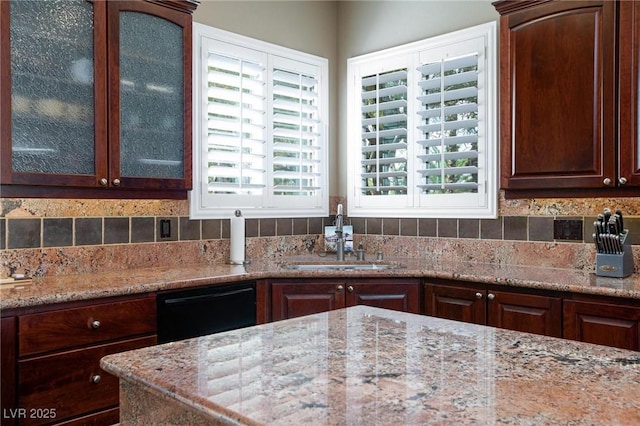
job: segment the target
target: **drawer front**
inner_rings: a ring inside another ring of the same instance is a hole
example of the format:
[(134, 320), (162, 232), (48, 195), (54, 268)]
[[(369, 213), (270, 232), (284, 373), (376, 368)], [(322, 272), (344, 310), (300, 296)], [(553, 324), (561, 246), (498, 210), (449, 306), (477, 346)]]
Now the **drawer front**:
[(79, 346), (98, 343), (131, 336), (156, 333), (156, 309), (154, 296), (126, 301), (95, 304), (81, 307), (19, 316), (19, 357)]
[(27, 416), (21, 420), (20, 424), (36, 425), (58, 421), (92, 411), (117, 406), (119, 401), (119, 385), (118, 378), (105, 372), (99, 365), (101, 358), (107, 355), (152, 345), (156, 343), (156, 336), (133, 339), (118, 343), (106, 344), (90, 348), (73, 350), (55, 355), (50, 355), (19, 361), (18, 370), (19, 381), (18, 396), (18, 406), (25, 409)]

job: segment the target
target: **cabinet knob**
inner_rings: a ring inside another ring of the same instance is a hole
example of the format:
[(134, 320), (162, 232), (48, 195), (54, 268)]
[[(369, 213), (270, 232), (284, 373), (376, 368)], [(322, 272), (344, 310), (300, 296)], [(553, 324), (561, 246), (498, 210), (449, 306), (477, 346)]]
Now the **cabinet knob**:
[(345, 290), (344, 289), (343, 285), (338, 285), (337, 287), (337, 291), (341, 292), (341, 291)]
[(618, 182), (622, 185), (626, 184), (629, 181), (624, 177), (620, 177), (618, 180)]
[(491, 293), (489, 293), (487, 297), (489, 301), (490, 300), (494, 300), (495, 299), (495, 295)]
[(92, 383), (97, 384), (101, 381), (101, 376), (99, 375), (93, 375), (91, 378)]
[(348, 292), (353, 292), (354, 290), (353, 286), (348, 286), (347, 289)]
[(96, 320), (95, 320), (91, 322), (91, 326), (93, 329), (97, 329), (99, 328), (101, 324), (100, 321)]
[(603, 181), (604, 185), (608, 186), (611, 185), (612, 181), (611, 179), (607, 177)]
[(475, 295), (476, 299), (482, 299), (483, 296), (482, 293), (478, 292)]
[(115, 178), (112, 182), (112, 184), (115, 186), (119, 186), (121, 182), (120, 180), (116, 178), (116, 180)]
[(102, 186), (107, 186), (108, 184), (108, 180), (106, 178), (102, 178), (99, 180), (99, 184)]

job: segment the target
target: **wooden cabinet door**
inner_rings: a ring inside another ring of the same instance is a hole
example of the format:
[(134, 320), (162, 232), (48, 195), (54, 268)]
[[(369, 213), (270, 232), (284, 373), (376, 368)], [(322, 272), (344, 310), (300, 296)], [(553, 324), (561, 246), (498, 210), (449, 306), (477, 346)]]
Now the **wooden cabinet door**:
[(425, 284), (425, 310), (427, 315), (454, 320), (479, 324), (486, 324), (486, 290), (470, 287), (466, 287), (447, 285)]
[[(61, 15), (55, 2), (17, 2), (1, 1), (0, 6), (0, 60), (2, 75), (0, 82), (0, 162), (0, 180), (1, 184), (56, 186), (99, 187), (99, 180), (107, 174), (106, 152), (107, 148), (106, 83), (107, 74), (106, 59), (106, 4), (102, 2), (69, 2), (65, 7), (64, 16), (73, 18), (74, 25), (70, 26), (67, 19), (53, 19), (52, 15)], [(42, 23), (38, 31), (34, 31), (34, 22)]]
[(531, 333), (558, 337), (562, 337), (562, 298), (498, 291), (489, 291), (487, 295), (488, 311), (487, 324), (496, 327)]
[(344, 285), (342, 282), (308, 281), (309, 282), (287, 283), (272, 283), (272, 321), (276, 321), (291, 318), (337, 309), (345, 307)]
[(346, 306), (364, 305), (394, 310), (419, 314), (421, 310), (420, 307), (420, 286), (418, 281), (407, 282), (403, 280), (402, 282), (393, 282), (388, 280), (383, 282), (369, 283), (363, 283), (354, 281), (345, 283), (346, 293)]
[(54, 409), (56, 413), (48, 418), (29, 418), (21, 420), (21, 424), (30, 425), (47, 423), (54, 419), (58, 421), (75, 416), (81, 413), (87, 413), (118, 405), (119, 397), (119, 378), (105, 372), (100, 368), (100, 359), (106, 355), (135, 349), (156, 344), (156, 337), (152, 336), (112, 343), (27, 359), (19, 361), (19, 406), (29, 411), (33, 409)]
[(640, 1), (619, 1), (619, 27), (619, 85), (618, 89), (619, 103), (619, 165), (618, 184), (623, 187), (633, 186), (640, 187), (640, 142), (638, 122), (639, 104), (639, 95), (638, 80), (640, 76), (640, 28)]
[(600, 188), (615, 185), (616, 178), (615, 43), (616, 1), (499, 2), (496, 7), (501, 14), (500, 57), (501, 188), (512, 190), (574, 188)]
[(633, 350), (640, 350), (640, 306), (634, 306), (623, 304), (592, 302), (586, 301), (564, 300), (563, 306), (564, 324), (564, 337), (569, 339)]
[(1, 340), (0, 351), (0, 377), (2, 378), (0, 392), (0, 405), (2, 408), (2, 417), (0, 417), (0, 425), (3, 426), (15, 425), (17, 417), (16, 384), (17, 384), (16, 369), (17, 354), (16, 321), (15, 317), (1, 318), (0, 327), (0, 336)]
[(156, 2), (119, 1), (107, 3), (109, 40), (108, 51), (109, 79), (109, 186), (126, 188), (186, 190), (192, 187), (191, 149), (192, 131), (191, 118), (192, 85), (192, 15), (178, 8), (188, 6), (187, 2), (178, 2), (165, 6)]

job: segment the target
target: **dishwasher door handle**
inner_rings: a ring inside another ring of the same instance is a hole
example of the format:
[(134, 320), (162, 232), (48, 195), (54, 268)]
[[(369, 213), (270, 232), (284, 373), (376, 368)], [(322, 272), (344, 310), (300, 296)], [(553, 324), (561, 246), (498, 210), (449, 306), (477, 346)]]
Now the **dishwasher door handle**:
[(166, 305), (187, 304), (204, 302), (215, 299), (223, 297), (227, 297), (247, 293), (253, 293), (255, 289), (251, 288), (244, 289), (236, 290), (225, 292), (217, 293), (195, 296), (191, 296), (179, 298), (169, 299), (164, 300), (163, 303)]

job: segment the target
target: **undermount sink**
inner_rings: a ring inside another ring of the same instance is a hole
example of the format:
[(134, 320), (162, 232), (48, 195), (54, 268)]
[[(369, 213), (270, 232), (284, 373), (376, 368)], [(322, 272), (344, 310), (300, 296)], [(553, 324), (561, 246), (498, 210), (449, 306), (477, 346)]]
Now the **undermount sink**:
[(346, 271), (344, 270), (351, 271), (351, 270), (358, 271), (374, 271), (378, 270), (383, 271), (383, 270), (400, 269), (404, 267), (403, 265), (370, 263), (364, 264), (337, 263), (335, 264), (293, 264), (285, 265), (284, 267), (291, 270), (308, 271)]

